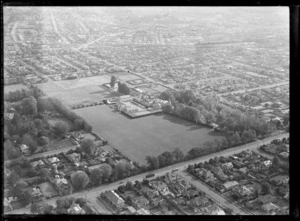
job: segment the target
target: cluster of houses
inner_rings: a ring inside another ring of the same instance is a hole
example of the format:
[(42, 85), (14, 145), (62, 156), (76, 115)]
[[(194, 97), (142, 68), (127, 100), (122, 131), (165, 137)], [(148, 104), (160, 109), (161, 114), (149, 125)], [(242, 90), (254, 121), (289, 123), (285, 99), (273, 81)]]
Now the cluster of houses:
[(142, 182), (138, 185), (137, 183), (129, 190), (114, 190), (108, 191), (101, 193), (98, 199), (106, 203), (113, 213), (122, 214), (149, 215), (173, 215), (177, 214), (194, 215), (225, 215), (225, 212), (204, 193), (193, 186), (177, 174), (171, 173), (166, 173), (165, 175), (146, 183)]
[[(241, 153), (233, 155), (229, 157), (210, 161), (203, 164), (195, 164), (195, 166), (188, 169), (188, 172), (200, 180), (226, 197), (230, 198), (231, 200), (236, 201), (243, 205), (260, 198), (261, 185), (267, 182), (271, 185), (271, 189), (274, 190), (274, 194), (275, 200), (271, 201), (274, 203), (274, 201), (286, 202), (283, 207), (279, 206), (277, 212), (280, 213), (288, 213), (288, 204), (287, 200), (289, 196), (289, 176), (283, 169), (276, 165), (272, 165), (272, 161), (268, 158), (264, 157), (253, 151), (242, 151)], [(262, 203), (256, 210), (260, 210), (265, 211), (266, 203)], [(280, 195), (276, 193), (279, 188), (282, 194)]]
[(275, 156), (277, 156), (286, 161), (288, 161), (289, 157), (289, 143), (281, 144), (282, 145), (277, 145), (270, 143), (272, 144), (262, 145), (260, 148), (260, 149), (268, 154)]

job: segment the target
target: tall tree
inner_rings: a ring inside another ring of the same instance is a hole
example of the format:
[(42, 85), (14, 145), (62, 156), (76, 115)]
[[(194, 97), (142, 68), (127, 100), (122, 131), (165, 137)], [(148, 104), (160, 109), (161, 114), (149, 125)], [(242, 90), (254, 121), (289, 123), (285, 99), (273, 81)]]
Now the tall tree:
[(105, 164), (101, 164), (100, 168), (102, 172), (104, 180), (105, 179), (107, 179), (111, 176), (112, 172), (112, 168), (109, 164), (103, 163)]
[(37, 113), (37, 103), (36, 99), (32, 96), (31, 96), (27, 98), (24, 98), (21, 102), (22, 109), (22, 113), (26, 115), (34, 115), (34, 117)]
[(89, 155), (92, 155), (93, 150), (94, 146), (94, 144), (93, 140), (89, 139), (84, 139), (80, 144), (80, 146), (83, 152), (84, 152)]
[(102, 170), (100, 168), (96, 168), (92, 170), (90, 174), (90, 179), (94, 184), (99, 185), (102, 183), (102, 176), (103, 178)]
[(73, 185), (75, 189), (80, 190), (84, 189), (88, 184), (90, 180), (89, 179), (88, 175), (83, 171), (76, 171), (71, 174), (71, 180)]
[(69, 127), (68, 124), (67, 124), (64, 122), (57, 122), (54, 126), (56, 135), (62, 137), (69, 131)]
[(180, 162), (184, 160), (184, 155), (180, 148), (175, 148), (175, 149), (172, 153), (175, 158), (177, 162)]
[(111, 76), (111, 79), (110, 84), (111, 88), (114, 88), (116, 81), (116, 77), (115, 76)]

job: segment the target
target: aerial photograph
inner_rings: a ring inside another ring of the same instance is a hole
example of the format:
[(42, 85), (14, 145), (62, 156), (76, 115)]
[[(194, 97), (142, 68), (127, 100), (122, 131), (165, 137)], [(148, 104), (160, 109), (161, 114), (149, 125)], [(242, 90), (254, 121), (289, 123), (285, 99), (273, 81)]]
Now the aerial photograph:
[(41, 215), (199, 215), (290, 215), (289, 151), (290, 105), (289, 79), (290, 71), (290, 28), (288, 7), (136, 7), (95, 7), (3, 6), (3, 13), (3, 143), (3, 217), (20, 214)]

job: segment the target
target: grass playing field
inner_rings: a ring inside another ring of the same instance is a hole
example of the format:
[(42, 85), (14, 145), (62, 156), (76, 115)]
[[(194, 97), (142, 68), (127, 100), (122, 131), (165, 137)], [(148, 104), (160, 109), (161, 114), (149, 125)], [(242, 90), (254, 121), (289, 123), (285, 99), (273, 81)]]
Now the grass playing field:
[(145, 158), (147, 156), (156, 156), (166, 151), (171, 151), (178, 146), (185, 153), (189, 151), (192, 147), (196, 147), (205, 142), (213, 140), (222, 135), (216, 135), (208, 128), (196, 125), (188, 121), (169, 115), (161, 114), (148, 116), (135, 119), (130, 119), (122, 114), (114, 111), (105, 105), (73, 110), (78, 114), (87, 120), (93, 127), (93, 131), (101, 136), (105, 137), (110, 143), (121, 151), (125, 155), (134, 161), (144, 164), (146, 163)]

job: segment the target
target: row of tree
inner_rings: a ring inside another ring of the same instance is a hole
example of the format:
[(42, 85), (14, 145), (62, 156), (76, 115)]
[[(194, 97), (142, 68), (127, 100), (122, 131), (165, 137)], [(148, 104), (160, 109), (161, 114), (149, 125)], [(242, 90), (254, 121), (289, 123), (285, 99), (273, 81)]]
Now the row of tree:
[(49, 98), (49, 99), (55, 110), (65, 117), (65, 118), (69, 120), (75, 125), (76, 129), (81, 129), (91, 133), (92, 130), (92, 126), (81, 117), (79, 116), (74, 112), (69, 109), (64, 105), (63, 106), (62, 102), (55, 98)]
[(161, 93), (160, 98), (161, 99), (169, 101), (170, 102), (162, 107), (163, 111), (167, 113), (171, 113), (184, 118), (192, 121), (196, 123), (208, 124), (213, 123), (217, 123), (221, 128), (227, 132), (237, 132), (241, 133), (245, 130), (251, 129), (258, 135), (264, 136), (273, 131), (276, 130), (278, 125), (271, 121), (267, 121), (262, 118), (262, 116), (255, 114), (256, 115), (251, 114), (246, 111), (242, 111), (237, 108), (233, 108), (227, 105), (222, 104), (217, 97), (213, 95), (196, 97), (192, 91), (187, 90), (185, 91), (165, 91)]

